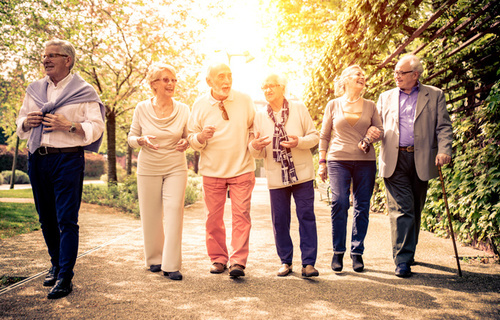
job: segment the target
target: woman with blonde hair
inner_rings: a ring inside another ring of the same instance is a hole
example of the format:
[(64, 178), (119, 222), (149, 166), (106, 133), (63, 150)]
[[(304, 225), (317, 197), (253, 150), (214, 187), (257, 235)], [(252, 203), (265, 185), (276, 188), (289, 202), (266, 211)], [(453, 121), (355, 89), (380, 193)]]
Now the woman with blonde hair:
[(158, 272), (163, 270), (163, 274), (173, 280), (181, 280), (181, 251), (185, 188), (187, 181), (187, 165), (184, 151), (188, 148), (187, 135), (187, 123), (189, 116), (189, 107), (173, 99), (177, 82), (175, 69), (171, 66), (166, 64), (157, 64), (152, 67), (147, 76), (147, 80), (153, 93), (153, 97), (138, 103), (135, 110), (128, 138), (129, 145), (134, 148), (141, 148), (138, 158), (137, 179), (139, 203), (144, 239), (145, 262), (147, 267), (153, 272)]
[(331, 266), (334, 271), (341, 271), (343, 267), (343, 257), (346, 250), (346, 232), (351, 181), (353, 186), (354, 205), (352, 232), (350, 253), (354, 271), (361, 272), (364, 268), (364, 263), (362, 257), (364, 250), (364, 241), (368, 226), (370, 203), (375, 180), (376, 169), (375, 152), (371, 144), (381, 139), (383, 127), (374, 102), (363, 98), (362, 94), (365, 87), (365, 75), (360, 66), (354, 65), (343, 70), (340, 77), (335, 83), (335, 94), (340, 97), (328, 102), (325, 109), (320, 136), (319, 151), (320, 155), (319, 166), (319, 175), (324, 182), (329, 175), (332, 198), (331, 211), (333, 250), (333, 256)]

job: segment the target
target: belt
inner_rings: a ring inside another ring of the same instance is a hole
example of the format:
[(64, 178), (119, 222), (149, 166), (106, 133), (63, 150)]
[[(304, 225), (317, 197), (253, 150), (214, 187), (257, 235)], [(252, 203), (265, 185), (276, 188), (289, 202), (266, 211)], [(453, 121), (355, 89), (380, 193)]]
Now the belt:
[(57, 148), (43, 146), (39, 148), (34, 152), (40, 155), (54, 154), (63, 153), (74, 153), (79, 152), (83, 150), (83, 147), (79, 146), (77, 147)]
[(405, 147), (399, 147), (399, 149), (400, 151), (404, 151), (413, 153), (414, 151), (414, 146), (409, 146)]

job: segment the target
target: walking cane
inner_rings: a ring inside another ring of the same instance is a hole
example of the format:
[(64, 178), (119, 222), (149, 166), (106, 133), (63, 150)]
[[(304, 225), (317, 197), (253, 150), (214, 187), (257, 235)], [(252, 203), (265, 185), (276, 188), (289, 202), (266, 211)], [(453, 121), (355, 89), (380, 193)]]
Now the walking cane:
[(440, 165), (438, 165), (439, 176), (440, 178), (443, 193), (443, 197), (445, 204), (447, 214), (448, 218), (450, 232), (453, 243), (454, 250), (458, 269), (458, 273), (459, 277), (462, 277), (462, 273), (461, 271), (459, 259), (453, 230), (451, 214), (450, 215), (449, 209), (445, 187), (444, 181)]

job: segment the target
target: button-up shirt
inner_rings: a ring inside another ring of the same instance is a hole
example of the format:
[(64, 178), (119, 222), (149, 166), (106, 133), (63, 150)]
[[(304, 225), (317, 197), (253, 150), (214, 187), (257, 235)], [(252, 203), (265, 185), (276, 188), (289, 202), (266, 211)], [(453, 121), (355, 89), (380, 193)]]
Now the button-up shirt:
[(399, 132), (400, 130), (399, 146), (405, 147), (414, 145), (414, 126), (416, 107), (419, 89), (419, 82), (417, 86), (413, 87), (410, 94), (405, 93), (403, 90), (400, 90), (399, 97)]

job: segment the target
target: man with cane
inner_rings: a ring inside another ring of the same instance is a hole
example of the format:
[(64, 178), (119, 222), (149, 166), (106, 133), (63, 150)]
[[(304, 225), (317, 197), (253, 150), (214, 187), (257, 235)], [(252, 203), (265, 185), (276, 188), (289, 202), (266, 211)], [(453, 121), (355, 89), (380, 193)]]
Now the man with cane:
[(421, 84), (419, 79), (424, 70), (419, 58), (413, 55), (408, 55), (401, 58), (395, 67), (394, 76), (397, 87), (381, 94), (378, 100), (377, 105), (383, 124), (385, 134), (382, 140), (379, 163), (379, 175), (384, 178), (391, 228), (391, 238), (393, 249), (393, 258), (396, 266), (395, 275), (399, 277), (411, 277), (411, 265), (415, 262), (414, 257), (420, 228), (421, 212), (425, 204), (428, 181), (438, 176), (438, 167), (450, 163), (452, 151), (452, 127), (450, 118), (446, 108), (446, 103), (443, 91), (435, 87)]

